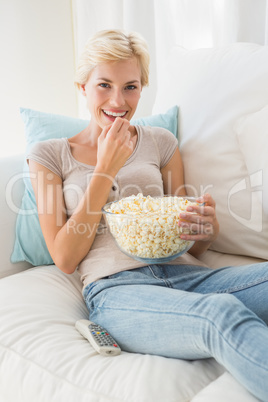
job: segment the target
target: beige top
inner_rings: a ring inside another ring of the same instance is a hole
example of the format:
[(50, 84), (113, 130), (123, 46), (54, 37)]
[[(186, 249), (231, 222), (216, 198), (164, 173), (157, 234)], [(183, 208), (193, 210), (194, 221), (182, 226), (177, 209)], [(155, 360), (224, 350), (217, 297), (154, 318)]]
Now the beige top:
[[(177, 140), (173, 134), (163, 128), (136, 126), (138, 137), (135, 149), (116, 176), (108, 198), (107, 202), (117, 200), (130, 195), (141, 193), (145, 196), (163, 196), (163, 183), (160, 170), (170, 161), (178, 145)], [(61, 178), (63, 183), (63, 187), (68, 219), (72, 214), (88, 185), (95, 167), (78, 161), (72, 156), (70, 145), (67, 138), (49, 140), (35, 144), (29, 153), (27, 158), (35, 161), (43, 165)], [(123, 254), (116, 245), (102, 218), (94, 241), (90, 250), (77, 268), (84, 286), (106, 276), (122, 271), (140, 267), (145, 265)], [(197, 260), (187, 254), (172, 261), (171, 264), (197, 264)], [(82, 223), (74, 228), (70, 223), (70, 229), (90, 234), (90, 228)]]

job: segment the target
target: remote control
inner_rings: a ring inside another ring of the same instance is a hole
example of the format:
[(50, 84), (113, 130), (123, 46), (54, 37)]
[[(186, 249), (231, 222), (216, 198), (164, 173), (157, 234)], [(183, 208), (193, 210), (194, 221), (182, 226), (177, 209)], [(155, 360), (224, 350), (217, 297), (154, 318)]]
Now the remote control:
[(97, 324), (88, 320), (84, 319), (79, 319), (81, 320), (76, 321), (75, 327), (90, 343), (96, 351), (102, 355), (108, 356), (112, 356), (119, 355), (121, 351), (120, 347), (117, 343), (112, 337), (104, 328)]

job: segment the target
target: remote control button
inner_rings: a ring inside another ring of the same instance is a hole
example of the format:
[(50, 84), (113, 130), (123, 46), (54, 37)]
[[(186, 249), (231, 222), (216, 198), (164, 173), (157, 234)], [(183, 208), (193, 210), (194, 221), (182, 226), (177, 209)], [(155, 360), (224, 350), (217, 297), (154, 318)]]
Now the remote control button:
[(113, 344), (114, 347), (118, 347), (118, 345), (117, 344)]

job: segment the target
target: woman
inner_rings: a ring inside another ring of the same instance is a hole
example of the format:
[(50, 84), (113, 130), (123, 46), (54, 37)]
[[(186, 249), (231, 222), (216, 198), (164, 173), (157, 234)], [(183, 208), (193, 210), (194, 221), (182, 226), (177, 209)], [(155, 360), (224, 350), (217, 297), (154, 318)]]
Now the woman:
[(145, 266), (120, 252), (103, 223), (101, 209), (107, 202), (141, 192), (145, 195), (160, 196), (167, 193), (185, 195), (182, 161), (175, 137), (168, 130), (130, 125), (130, 121), (136, 110), (143, 87), (148, 85), (149, 56), (146, 44), (138, 34), (134, 33), (128, 35), (119, 30), (99, 32), (89, 40), (77, 68), (76, 84), (86, 99), (91, 118), (87, 128), (70, 139), (56, 139), (37, 144), (28, 155), (30, 170), (36, 177), (32, 182), (37, 202), (41, 228), (49, 250), (56, 265), (64, 272), (70, 274), (78, 267), (83, 285), (83, 296), (90, 313), (90, 319), (108, 329), (124, 350), (184, 359), (193, 359), (213, 357), (227, 368), (239, 381), (255, 395), (264, 400), (268, 400), (268, 308), (268, 264), (212, 270), (204, 266), (195, 258), (206, 250), (220, 231), (215, 212), (215, 202), (208, 193), (199, 199), (206, 204), (203, 208), (197, 206), (180, 216), (183, 220), (180, 225), (194, 228), (195, 234), (180, 236), (187, 240), (194, 240), (195, 244), (188, 253), (169, 264)]

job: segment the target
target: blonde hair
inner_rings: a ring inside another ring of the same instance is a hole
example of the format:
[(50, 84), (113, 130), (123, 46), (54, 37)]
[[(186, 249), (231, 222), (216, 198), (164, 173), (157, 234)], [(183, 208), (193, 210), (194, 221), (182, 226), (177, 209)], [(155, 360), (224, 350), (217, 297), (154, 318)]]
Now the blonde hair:
[(149, 68), (150, 58), (147, 44), (141, 35), (135, 32), (132, 32), (128, 34), (121, 30), (104, 30), (98, 32), (87, 41), (85, 48), (78, 62), (75, 77), (75, 83), (78, 88), (87, 83), (90, 73), (95, 66), (101, 63), (124, 60), (134, 57), (136, 57), (140, 65), (141, 71), (141, 86), (148, 86), (149, 80)]

